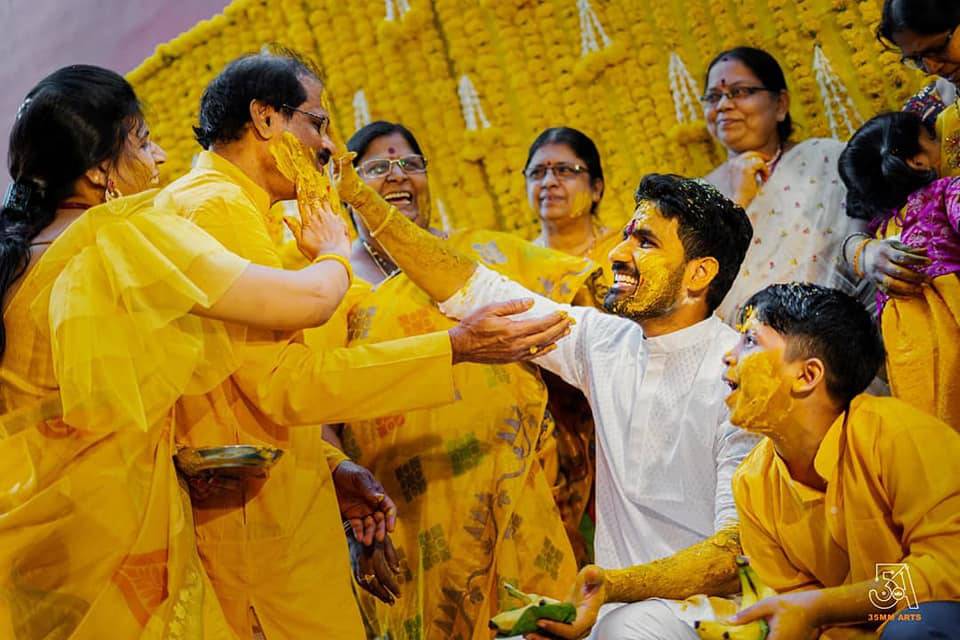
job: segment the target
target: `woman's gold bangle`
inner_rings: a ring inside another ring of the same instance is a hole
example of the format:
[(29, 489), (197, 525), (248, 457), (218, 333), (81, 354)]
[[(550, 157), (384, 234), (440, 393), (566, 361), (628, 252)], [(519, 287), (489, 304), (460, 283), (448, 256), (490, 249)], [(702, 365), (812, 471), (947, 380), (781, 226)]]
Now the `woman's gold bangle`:
[(338, 254), (324, 254), (317, 256), (313, 261), (313, 265), (327, 260), (331, 260), (339, 262), (346, 269), (348, 280), (348, 284), (352, 284), (354, 275), (352, 267), (348, 259)]
[(860, 259), (865, 248), (874, 238), (866, 237), (858, 244), (854, 252), (852, 263), (853, 272), (857, 278), (861, 279), (865, 277), (865, 274), (860, 265)]
[(388, 212), (386, 216), (379, 226), (374, 230), (370, 232), (370, 237), (375, 238), (384, 230), (391, 220), (396, 210), (395, 206), (390, 206)]

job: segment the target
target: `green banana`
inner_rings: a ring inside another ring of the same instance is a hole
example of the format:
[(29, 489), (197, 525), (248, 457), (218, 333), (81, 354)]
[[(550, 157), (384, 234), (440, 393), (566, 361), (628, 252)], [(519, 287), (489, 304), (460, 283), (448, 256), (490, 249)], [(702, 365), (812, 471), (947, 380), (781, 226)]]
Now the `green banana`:
[(547, 603), (552, 604), (559, 604), (561, 601), (534, 593), (527, 594), (521, 591), (509, 583), (505, 582), (504, 581), (503, 586), (507, 594), (521, 601), (528, 605), (533, 604)]
[[(758, 620), (744, 625), (732, 625), (708, 621), (695, 621), (695, 628), (701, 640), (764, 640), (769, 632), (769, 624), (764, 620)], [(740, 612), (764, 599), (778, 594), (764, 583), (750, 565), (748, 559), (744, 556), (737, 556), (736, 561), (742, 590)]]
[(537, 594), (527, 594), (520, 591), (508, 583), (504, 583), (504, 588), (508, 594), (524, 603), (521, 607), (501, 612), (489, 620), (489, 628), (496, 630), (498, 636), (511, 636), (520, 635), (537, 631), (537, 620), (546, 619), (568, 623), (573, 621), (576, 616), (575, 607), (571, 604)]

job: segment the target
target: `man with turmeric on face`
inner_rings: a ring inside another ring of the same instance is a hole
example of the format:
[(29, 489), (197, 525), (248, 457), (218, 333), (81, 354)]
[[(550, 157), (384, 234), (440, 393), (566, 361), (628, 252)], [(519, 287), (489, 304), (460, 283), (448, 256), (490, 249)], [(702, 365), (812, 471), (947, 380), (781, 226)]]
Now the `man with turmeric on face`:
[[(723, 594), (737, 591), (735, 557), (738, 552), (730, 477), (756, 440), (729, 424), (724, 399), (727, 391), (720, 379), (722, 354), (736, 342), (737, 333), (712, 314), (735, 278), (753, 233), (745, 213), (708, 184), (675, 176), (651, 174), (642, 180), (636, 194), (636, 210), (622, 241), (610, 254), (615, 281), (605, 301), (613, 316), (594, 309), (557, 304), (459, 255), (435, 267), (447, 276), (443, 286), (428, 291), (448, 316), (461, 317), (491, 300), (531, 297), (537, 312), (564, 312), (576, 321), (569, 336), (533, 361), (584, 391), (595, 417), (597, 433), (597, 562), (608, 569), (588, 567), (581, 572), (573, 599), (579, 610), (577, 619), (570, 625), (540, 621), (544, 628), (561, 637), (581, 637), (590, 632), (603, 603), (637, 602), (607, 614), (600, 623), (601, 637), (678, 638), (694, 630), (678, 617), (680, 605), (659, 598), (677, 599), (704, 592)], [(384, 229), (378, 240), (403, 269), (417, 269), (418, 255), (399, 246), (399, 240), (417, 231), (404, 217), (360, 208), (366, 226)], [(422, 232), (420, 247), (439, 241)]]
[(755, 294), (744, 306), (741, 341), (725, 358), (731, 420), (742, 429), (766, 436), (735, 473), (733, 489), (740, 520), (742, 547), (763, 582), (780, 593), (738, 614), (731, 622), (742, 624), (765, 617), (773, 640), (815, 637), (833, 626), (856, 624), (875, 629), (882, 621), (891, 620), (879, 636), (884, 640), (955, 637), (960, 625), (960, 531), (960, 478), (953, 468), (960, 456), (960, 436), (949, 426), (895, 398), (870, 396), (863, 393), (884, 360), (878, 332), (868, 313), (854, 299), (838, 291), (811, 284), (774, 284)]

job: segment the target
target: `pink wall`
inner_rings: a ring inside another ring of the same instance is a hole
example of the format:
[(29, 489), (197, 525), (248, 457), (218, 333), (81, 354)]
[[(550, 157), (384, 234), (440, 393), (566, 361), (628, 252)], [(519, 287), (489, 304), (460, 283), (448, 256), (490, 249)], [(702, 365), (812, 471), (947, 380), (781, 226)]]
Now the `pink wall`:
[[(171, 39), (197, 22), (218, 13), (227, 4), (228, 0), (0, 0), (0, 88), (0, 135), (2, 139), (2, 156), (6, 158), (10, 128), (18, 106), (31, 87), (45, 75), (62, 66), (73, 63), (97, 64), (125, 74), (152, 53), (156, 45)], [(5, 185), (9, 180), (5, 161), (0, 176), (0, 185)]]

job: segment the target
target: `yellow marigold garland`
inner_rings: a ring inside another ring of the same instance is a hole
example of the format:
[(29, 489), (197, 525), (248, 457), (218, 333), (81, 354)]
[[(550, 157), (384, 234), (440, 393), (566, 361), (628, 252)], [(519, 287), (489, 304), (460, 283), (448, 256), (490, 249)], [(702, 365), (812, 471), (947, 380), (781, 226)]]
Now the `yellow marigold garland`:
[[(880, 15), (878, 0), (693, 0), (681, 6), (659, 0), (591, 0), (591, 5), (611, 42), (583, 57), (580, 50), (580, 25), (576, 0), (410, 0), (410, 12), (387, 21), (383, 2), (343, 2), (339, 0), (235, 0), (220, 13), (164, 44), (128, 75), (145, 105), (154, 136), (169, 154), (161, 176), (166, 181), (186, 171), (199, 148), (192, 135), (203, 87), (231, 60), (274, 41), (314, 57), (322, 68), (336, 125), (344, 137), (353, 133), (353, 95), (363, 89), (373, 117), (401, 121), (415, 132), (431, 161), (430, 180), (435, 199), (443, 199), (453, 226), (496, 227), (531, 235), (538, 224), (526, 201), (521, 170), (531, 138), (545, 126), (570, 125), (588, 132), (601, 149), (608, 189), (601, 215), (615, 225), (632, 204), (632, 191), (642, 174), (657, 170), (702, 175), (723, 158), (700, 122), (677, 124), (666, 69), (670, 52), (678, 52), (699, 84), (708, 61), (722, 48), (743, 44), (769, 49), (787, 72), (800, 137), (826, 134), (822, 103), (811, 67), (813, 46), (820, 43), (863, 116), (898, 106), (925, 81), (924, 76), (901, 67), (898, 54), (886, 51), (873, 36)], [(467, 132), (456, 87), (462, 74), (471, 78), (491, 127)]]

